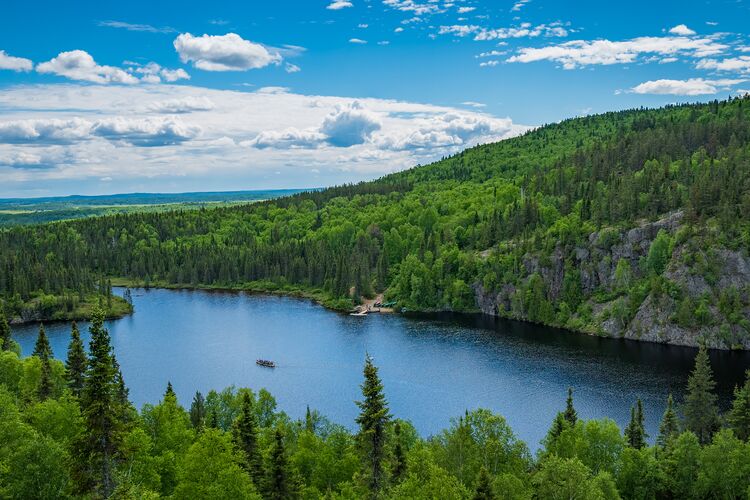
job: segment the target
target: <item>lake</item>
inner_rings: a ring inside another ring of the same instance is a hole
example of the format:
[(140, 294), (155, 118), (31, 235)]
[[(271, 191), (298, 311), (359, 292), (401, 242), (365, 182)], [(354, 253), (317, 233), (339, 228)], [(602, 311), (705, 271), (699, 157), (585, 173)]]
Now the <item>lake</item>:
[[(230, 385), (266, 388), (277, 398), (279, 408), (295, 418), (304, 416), (307, 404), (336, 422), (354, 429), (364, 356), (369, 352), (379, 367), (392, 415), (410, 420), (425, 437), (440, 431), (467, 409), (486, 407), (505, 416), (515, 432), (535, 450), (556, 415), (564, 406), (568, 385), (575, 388), (575, 405), (582, 418), (613, 417), (622, 427), (627, 423), (631, 406), (639, 396), (644, 402), (647, 431), (654, 439), (668, 393), (680, 399), (693, 363), (694, 349), (593, 337), (530, 324), (480, 316), (444, 315), (413, 317), (375, 313), (363, 318), (336, 313), (303, 299), (241, 293), (151, 289), (133, 289), (134, 315), (107, 323), (115, 352), (135, 406), (158, 402), (170, 380), (182, 404), (188, 407), (196, 390), (221, 389)], [(711, 352), (711, 359), (723, 406), (729, 403), (733, 386), (741, 382), (745, 370), (750, 368), (750, 352)], [(56, 323), (45, 325), (55, 356), (64, 360), (69, 340), (70, 324)], [(37, 324), (13, 327), (24, 355), (30, 355), (36, 338)], [(276, 361), (275, 370), (255, 365), (257, 357)], [(85, 341), (90, 340), (85, 323), (80, 326)]]

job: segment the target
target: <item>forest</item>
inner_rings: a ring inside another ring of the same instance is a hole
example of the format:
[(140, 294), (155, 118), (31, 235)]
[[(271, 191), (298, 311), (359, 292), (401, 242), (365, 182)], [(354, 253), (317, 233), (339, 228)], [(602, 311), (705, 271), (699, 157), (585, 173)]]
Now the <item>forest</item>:
[[(750, 126), (750, 97), (618, 112), (565, 120), (498, 143), (477, 146), (434, 163), (358, 184), (340, 186), (252, 204), (220, 208), (111, 215), (80, 220), (8, 228), (0, 231), (0, 295), (11, 318), (40, 320), (73, 309), (72, 298), (106, 293), (106, 280), (128, 285), (249, 289), (308, 295), (331, 307), (345, 309), (380, 292), (406, 310), (479, 311), (593, 334), (724, 349), (750, 349)], [(40, 310), (41, 296), (50, 307)]]
[(483, 409), (468, 411), (435, 436), (420, 437), (412, 425), (390, 413), (386, 393), (373, 358), (365, 357), (358, 414), (353, 430), (330, 421), (309, 406), (304, 418), (295, 421), (283, 412), (268, 391), (231, 387), (203, 394), (196, 392), (189, 407), (182, 407), (170, 383), (166, 381), (163, 399), (138, 410), (128, 401), (128, 390), (103, 323), (104, 311), (95, 309), (90, 327), (91, 339), (87, 349), (74, 322), (65, 362), (53, 358), (44, 328), (41, 324), (32, 356), (22, 358), (4, 313), (0, 320), (0, 498), (237, 499), (537, 499), (631, 499), (750, 498), (750, 370), (743, 385), (735, 389), (732, 405), (724, 414), (719, 411), (710, 361), (705, 348), (698, 349), (682, 402), (668, 397), (657, 436), (648, 436), (644, 428), (644, 409), (640, 399), (633, 402), (630, 421), (623, 431), (611, 419), (585, 420), (576, 413), (573, 387), (560, 400), (560, 409), (536, 453), (516, 437), (502, 416)]

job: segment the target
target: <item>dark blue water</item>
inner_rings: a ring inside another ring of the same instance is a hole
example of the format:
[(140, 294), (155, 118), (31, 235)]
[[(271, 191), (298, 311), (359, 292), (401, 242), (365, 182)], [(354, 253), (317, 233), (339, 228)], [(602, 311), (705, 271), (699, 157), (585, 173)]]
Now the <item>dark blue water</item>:
[[(477, 407), (487, 407), (505, 416), (518, 435), (534, 449), (547, 430), (556, 412), (564, 406), (567, 386), (574, 386), (577, 411), (583, 418), (611, 417), (624, 426), (637, 396), (644, 401), (648, 434), (655, 436), (668, 392), (680, 397), (693, 362), (695, 350), (628, 341), (596, 338), (528, 324), (480, 317), (451, 316), (420, 318), (375, 314), (362, 318), (334, 313), (305, 300), (235, 293), (155, 290), (133, 290), (135, 315), (107, 324), (133, 402), (138, 406), (159, 401), (169, 380), (183, 404), (188, 406), (195, 390), (221, 389), (232, 384), (270, 390), (278, 400), (279, 407), (293, 417), (302, 417), (308, 404), (335, 421), (353, 428), (364, 356), (369, 352), (378, 364), (393, 415), (410, 420), (424, 436), (433, 434), (449, 425), (449, 419)], [(712, 362), (724, 403), (750, 364), (749, 353), (712, 352)], [(55, 356), (64, 359), (69, 338), (69, 324), (59, 323), (46, 325)], [(13, 329), (25, 356), (32, 352), (38, 326), (29, 325)], [(276, 369), (261, 368), (254, 363), (257, 358), (273, 359), (278, 364)], [(89, 338), (86, 325), (81, 326), (86, 342)]]

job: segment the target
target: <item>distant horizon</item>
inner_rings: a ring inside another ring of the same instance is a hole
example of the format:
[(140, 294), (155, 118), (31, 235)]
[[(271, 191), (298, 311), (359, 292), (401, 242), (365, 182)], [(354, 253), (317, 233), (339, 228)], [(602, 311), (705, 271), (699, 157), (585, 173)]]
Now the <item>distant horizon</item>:
[(262, 189), (219, 190), (203, 191), (180, 191), (170, 192), (166, 191), (152, 192), (118, 192), (98, 194), (73, 194), (50, 196), (10, 197), (0, 197), (0, 202), (6, 202), (20, 200), (55, 200), (75, 198), (101, 198), (114, 197), (137, 196), (181, 195), (188, 195), (235, 194), (248, 193), (269, 192), (292, 191), (299, 192), (325, 189), (333, 186), (318, 186), (320, 187), (302, 188), (284, 188)]

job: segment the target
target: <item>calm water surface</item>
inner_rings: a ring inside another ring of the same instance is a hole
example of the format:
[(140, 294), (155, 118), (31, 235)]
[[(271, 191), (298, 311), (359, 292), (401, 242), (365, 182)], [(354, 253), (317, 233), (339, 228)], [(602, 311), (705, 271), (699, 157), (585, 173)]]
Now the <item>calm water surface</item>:
[[(578, 414), (585, 418), (613, 417), (622, 427), (637, 396), (645, 402), (647, 431), (654, 438), (668, 392), (680, 398), (693, 361), (695, 350), (619, 340), (601, 339), (528, 324), (470, 316), (448, 316), (421, 318), (374, 314), (364, 318), (334, 313), (305, 300), (238, 293), (133, 289), (135, 315), (107, 323), (114, 348), (135, 406), (158, 402), (170, 380), (181, 402), (188, 407), (194, 392), (235, 385), (269, 389), (277, 399), (280, 408), (293, 417), (302, 417), (308, 404), (333, 420), (353, 428), (364, 356), (369, 352), (378, 364), (393, 415), (410, 420), (425, 437), (447, 427), (451, 418), (482, 406), (503, 414), (519, 436), (535, 449), (558, 411), (564, 406), (567, 386), (574, 386)], [(729, 401), (732, 388), (750, 366), (749, 353), (714, 352), (711, 359), (724, 405)], [(46, 325), (55, 356), (64, 359), (69, 338), (69, 324), (59, 323)], [(13, 328), (25, 356), (32, 352), (37, 330), (36, 324)], [(262, 368), (255, 364), (256, 357), (276, 360), (277, 369)], [(86, 325), (81, 325), (86, 342), (89, 338)]]

